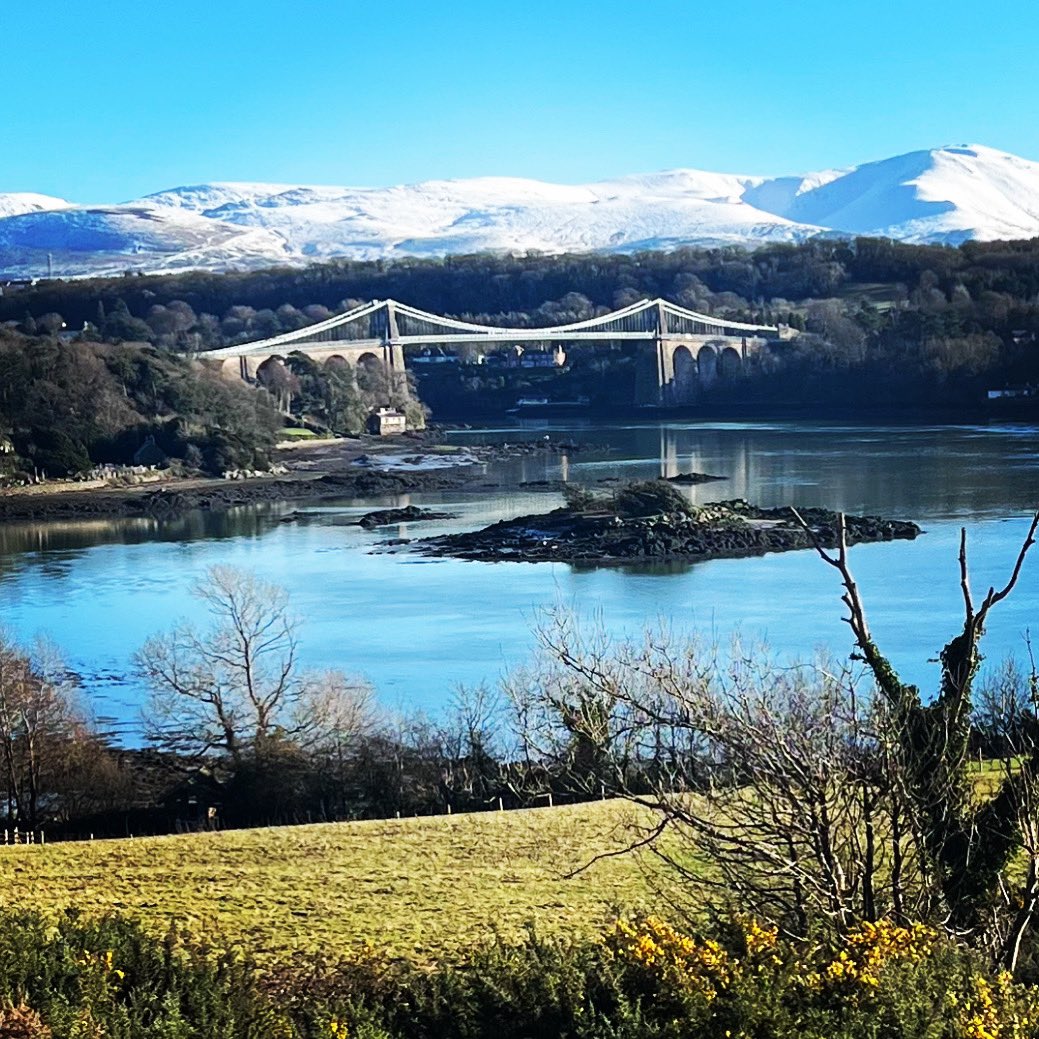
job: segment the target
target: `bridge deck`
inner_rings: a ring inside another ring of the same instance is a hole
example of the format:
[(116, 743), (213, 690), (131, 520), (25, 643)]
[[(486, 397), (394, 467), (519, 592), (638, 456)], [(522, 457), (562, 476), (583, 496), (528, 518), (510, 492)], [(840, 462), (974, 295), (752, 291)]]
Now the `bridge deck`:
[[(325, 351), (340, 343), (344, 349), (378, 348), (438, 344), (503, 344), (541, 342), (598, 342), (659, 340), (700, 343), (715, 339), (737, 341), (747, 338), (775, 338), (779, 328), (724, 320), (683, 308), (661, 299), (647, 299), (596, 318), (543, 328), (507, 328), (483, 325), (435, 315), (392, 300), (374, 301), (308, 327), (259, 341), (204, 352), (201, 356), (216, 360), (283, 353), (309, 349)], [(362, 335), (350, 338), (351, 327)]]

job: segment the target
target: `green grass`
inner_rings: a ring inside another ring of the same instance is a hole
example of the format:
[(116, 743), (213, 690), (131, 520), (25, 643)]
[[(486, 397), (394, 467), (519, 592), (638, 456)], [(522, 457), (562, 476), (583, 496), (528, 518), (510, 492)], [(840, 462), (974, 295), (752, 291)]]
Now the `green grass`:
[(150, 838), (0, 848), (0, 904), (58, 912), (71, 905), (91, 914), (115, 911), (139, 918), (158, 933), (175, 921), (241, 946), (260, 958), (281, 958), (297, 950), (342, 951), (366, 940), (393, 954), (428, 959), (495, 934), (517, 938), (532, 921), (542, 933), (593, 933), (620, 911), (642, 909), (654, 902), (652, 885), (638, 860), (630, 855), (601, 859), (570, 880), (564, 875), (600, 855), (627, 847), (637, 820), (632, 807), (622, 802), (598, 802), (584, 805), (494, 813), (316, 825)]
[(318, 435), (311, 430), (300, 427), (284, 427), (279, 431), (279, 435), (282, 440), (295, 440), (316, 439)]

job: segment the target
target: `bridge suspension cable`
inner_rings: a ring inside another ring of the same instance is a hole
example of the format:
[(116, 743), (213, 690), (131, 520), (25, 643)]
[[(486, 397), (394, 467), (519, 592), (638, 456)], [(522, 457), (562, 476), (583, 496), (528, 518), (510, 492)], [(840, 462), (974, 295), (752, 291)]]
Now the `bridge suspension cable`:
[(205, 352), (205, 356), (216, 359), (277, 352), (278, 348), (335, 342), (412, 344), (494, 342), (600, 341), (634, 339), (651, 339), (662, 335), (738, 337), (745, 336), (774, 337), (779, 333), (776, 327), (730, 321), (699, 313), (658, 298), (641, 300), (597, 317), (551, 326), (508, 327), (486, 325), (438, 315), (392, 300), (373, 301), (309, 326), (259, 341)]

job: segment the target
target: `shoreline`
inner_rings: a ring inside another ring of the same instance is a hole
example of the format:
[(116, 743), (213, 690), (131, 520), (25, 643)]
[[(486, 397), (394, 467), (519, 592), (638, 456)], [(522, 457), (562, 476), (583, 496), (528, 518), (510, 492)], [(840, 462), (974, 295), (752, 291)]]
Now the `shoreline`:
[[(444, 432), (469, 426), (444, 425), (395, 437), (364, 436), (279, 443), (276, 457), (284, 472), (238, 479), (196, 476), (166, 478), (162, 473), (130, 485), (104, 484), (97, 480), (61, 482), (0, 490), (0, 524), (55, 520), (139, 518), (166, 518), (195, 510), (222, 511), (244, 506), (348, 498), (367, 500), (424, 491), (477, 491), (501, 484), (486, 481), (486, 463), (547, 451), (556, 453), (581, 451), (590, 445), (564, 441), (525, 440), (532, 434), (530, 428), (515, 424), (516, 441), (494, 446), (446, 443)], [(738, 417), (721, 409), (695, 413), (657, 408), (652, 416), (645, 413), (636, 416), (647, 422), (680, 420), (731, 421)], [(903, 422), (893, 415), (884, 416), (888, 422), (904, 426), (973, 425), (970, 421), (946, 422), (930, 413)], [(785, 414), (754, 411), (739, 417), (748, 422), (807, 419), (788, 409)], [(858, 415), (845, 420), (870, 426), (878, 416)], [(552, 489), (548, 481), (534, 480), (519, 485)], [(815, 421), (832, 422), (834, 415), (815, 416)]]
[(170, 517), (194, 510), (221, 511), (247, 505), (317, 501), (338, 498), (372, 499), (426, 491), (449, 490), (461, 492), (487, 489), (485, 467), (488, 462), (540, 452), (581, 451), (582, 445), (570, 442), (537, 443), (519, 440), (498, 447), (462, 447), (444, 442), (441, 429), (392, 438), (368, 437), (334, 439), (279, 447), (278, 460), (287, 472), (239, 479), (212, 477), (161, 478), (127, 486), (100, 485), (95, 481), (60, 483), (0, 491), (0, 523), (107, 518)]

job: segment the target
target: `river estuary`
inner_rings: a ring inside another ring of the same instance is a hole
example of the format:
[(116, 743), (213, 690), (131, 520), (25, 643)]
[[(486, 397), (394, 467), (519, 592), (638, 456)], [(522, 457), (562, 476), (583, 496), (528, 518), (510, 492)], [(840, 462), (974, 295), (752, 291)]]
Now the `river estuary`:
[[(165, 522), (139, 519), (0, 525), (0, 618), (21, 639), (45, 632), (64, 652), (96, 714), (134, 740), (141, 692), (130, 671), (131, 653), (148, 635), (196, 612), (189, 586), (210, 564), (221, 563), (249, 568), (288, 589), (301, 622), (302, 653), (308, 665), (340, 668), (367, 676), (386, 707), (418, 707), (435, 714), (458, 686), (494, 682), (502, 671), (530, 658), (538, 616), (547, 608), (562, 606), (603, 624), (611, 633), (637, 635), (647, 623), (666, 622), (677, 633), (695, 630), (725, 642), (737, 630), (747, 640), (766, 639), (777, 653), (806, 657), (821, 645), (845, 655), (850, 646), (835, 573), (809, 551), (671, 567), (576, 570), (565, 564), (481, 563), (372, 550), (391, 537), (416, 537), (476, 528), (497, 520), (556, 507), (559, 495), (520, 483), (564, 479), (592, 485), (606, 478), (641, 479), (696, 470), (728, 478), (684, 490), (696, 502), (742, 497), (767, 507), (795, 503), (917, 521), (927, 533), (916, 540), (855, 547), (851, 556), (877, 640), (908, 678), (934, 688), (937, 652), (962, 619), (956, 556), (959, 526), (969, 528), (972, 578), (977, 592), (1005, 579), (1039, 496), (1039, 428), (1020, 426), (956, 427), (857, 426), (814, 423), (617, 423), (528, 420), (519, 425), (449, 434), (456, 445), (551, 438), (592, 445), (568, 456), (547, 452), (493, 465), (508, 477), (509, 488), (433, 493), (390, 499), (250, 507), (223, 514), (196, 513)], [(1024, 656), (1024, 632), (1039, 627), (1039, 560), (1039, 553), (1027, 563), (1017, 592), (994, 612), (985, 648), (991, 662), (1013, 651)], [(351, 524), (365, 510), (412, 503), (457, 514), (457, 519), (367, 531)], [(307, 514), (297, 522), (281, 522), (294, 510)]]

